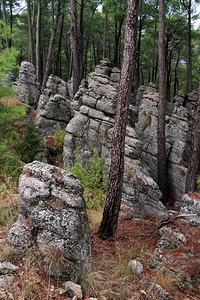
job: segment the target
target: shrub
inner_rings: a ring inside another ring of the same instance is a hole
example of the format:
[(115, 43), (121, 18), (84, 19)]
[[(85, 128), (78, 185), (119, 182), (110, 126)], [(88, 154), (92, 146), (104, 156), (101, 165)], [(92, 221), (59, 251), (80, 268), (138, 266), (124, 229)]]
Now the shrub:
[(28, 124), (24, 132), (24, 135), (21, 141), (18, 143), (17, 148), (18, 153), (23, 161), (26, 163), (28, 163), (32, 161), (34, 157), (34, 155), (41, 151), (44, 146), (43, 141), (41, 136), (39, 135), (38, 130), (35, 126), (33, 120), (31, 120)]
[(55, 145), (58, 149), (60, 153), (61, 152), (63, 148), (64, 142), (64, 138), (66, 134), (66, 131), (61, 129), (60, 125), (61, 124), (57, 123), (56, 128), (56, 130), (54, 134), (54, 139)]
[(9, 105), (4, 104), (4, 106), (0, 106), (0, 116), (1, 114), (0, 121), (0, 170), (1, 176), (5, 178), (7, 182), (11, 182), (15, 185), (17, 184), (18, 178), (21, 172), (23, 167), (23, 163), (17, 154), (15, 150), (15, 146), (20, 136), (20, 135), (15, 128), (19, 129), (22, 125), (22, 122), (25, 115), (27, 107), (23, 105), (23, 106), (12, 105), (8, 106)]
[(104, 159), (98, 156), (96, 149), (93, 155), (87, 164), (84, 164), (80, 156), (78, 151), (77, 151), (74, 165), (72, 166), (67, 165), (67, 170), (75, 174), (80, 181), (84, 187), (84, 197), (88, 208), (99, 209), (103, 207), (105, 202), (107, 192), (108, 184), (108, 178), (106, 174), (106, 168), (104, 164)]

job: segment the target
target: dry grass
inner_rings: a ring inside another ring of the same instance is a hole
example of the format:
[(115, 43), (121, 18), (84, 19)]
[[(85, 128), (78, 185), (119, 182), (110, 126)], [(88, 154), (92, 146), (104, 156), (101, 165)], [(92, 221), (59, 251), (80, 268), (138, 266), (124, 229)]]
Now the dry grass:
[(8, 106), (13, 105), (24, 105), (19, 99), (16, 95), (15, 97), (5, 97), (0, 99), (0, 102), (4, 105), (10, 105)]

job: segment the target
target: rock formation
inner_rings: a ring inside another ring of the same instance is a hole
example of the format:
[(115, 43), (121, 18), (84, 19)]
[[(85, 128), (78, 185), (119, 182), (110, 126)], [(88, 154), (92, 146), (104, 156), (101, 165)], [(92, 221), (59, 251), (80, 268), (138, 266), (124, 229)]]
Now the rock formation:
[(35, 124), (39, 129), (40, 132), (44, 135), (53, 135), (55, 131), (57, 123), (60, 125), (61, 129), (65, 129), (70, 119), (70, 112), (69, 103), (67, 103), (68, 94), (68, 90), (67, 85), (63, 80), (58, 77), (54, 75), (50, 75), (46, 84), (46, 87), (39, 99), (36, 118), (35, 120)]
[[(185, 192), (185, 185), (190, 145), (191, 141), (191, 123), (194, 105), (195, 105), (196, 96), (195, 92), (188, 95), (180, 91), (174, 99), (174, 104), (170, 103), (167, 103), (166, 123), (166, 144), (168, 176), (169, 194), (177, 200), (177, 204), (181, 201), (182, 197)], [(151, 176), (157, 183), (157, 132), (158, 106), (159, 94), (157, 89), (150, 83), (141, 94), (140, 92), (140, 100), (138, 100), (139, 106), (139, 110), (138, 121), (136, 125), (136, 130), (142, 145), (142, 150), (141, 159), (148, 165)]]
[(13, 83), (13, 86), (17, 93), (18, 97), (19, 98), (21, 102), (29, 104), (31, 108), (35, 109), (37, 106), (38, 101), (40, 94), (40, 85), (36, 80), (35, 69), (33, 65), (34, 64), (28, 63), (30, 62), (23, 61), (20, 68), (19, 73), (19, 77), (18, 81)]
[(62, 268), (56, 269), (53, 263), (48, 266), (47, 270), (50, 274), (66, 280), (77, 281), (82, 272), (90, 271), (91, 265), (91, 256), (89, 226), (83, 198), (83, 187), (74, 175), (57, 167), (35, 161), (25, 166), (19, 180), (20, 208), (18, 221), (13, 224), (8, 234), (8, 243), (13, 246), (17, 254), (22, 256), (25, 250), (36, 244), (39, 248), (44, 256), (49, 256), (50, 254), (54, 256), (60, 256), (62, 260)]
[[(108, 60), (104, 60), (95, 68), (95, 72), (89, 74), (87, 78), (80, 87), (71, 105), (74, 110), (74, 116), (70, 121), (66, 129), (67, 133), (65, 139), (63, 156), (65, 164), (74, 162), (77, 147), (83, 160), (85, 163), (93, 154), (95, 148), (99, 155), (104, 158), (105, 163), (109, 169), (110, 163), (110, 151), (112, 135), (115, 113), (117, 98), (120, 75), (120, 71), (116, 68), (111, 69), (110, 64)], [(135, 208), (135, 216), (145, 217), (148, 213), (155, 216), (164, 217), (168, 215), (167, 211), (160, 201), (161, 195), (157, 184), (149, 175), (148, 170), (140, 159), (142, 149), (142, 145), (133, 126), (128, 125), (126, 129), (125, 162), (125, 166), (123, 190), (123, 202)]]

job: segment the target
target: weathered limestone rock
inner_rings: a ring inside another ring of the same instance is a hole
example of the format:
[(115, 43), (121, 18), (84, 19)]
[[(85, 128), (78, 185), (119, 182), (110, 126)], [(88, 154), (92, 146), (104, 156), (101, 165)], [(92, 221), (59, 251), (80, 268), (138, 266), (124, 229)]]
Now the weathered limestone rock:
[[(166, 120), (166, 129), (165, 133), (166, 137), (166, 152), (167, 156), (168, 178), (169, 192), (170, 196), (174, 197), (177, 201), (181, 201), (182, 196), (185, 190), (185, 185), (191, 138), (191, 123), (195, 100), (196, 95), (194, 93), (186, 95), (186, 94), (180, 91), (174, 99), (174, 105), (171, 103), (167, 103)], [(142, 95), (142, 99), (137, 102), (141, 102), (139, 109), (138, 121), (136, 125), (136, 130), (142, 145), (142, 152), (141, 157), (144, 162), (148, 165), (150, 173), (154, 180), (157, 182), (157, 159), (158, 155), (157, 142), (158, 103), (159, 97), (158, 91), (150, 83), (146, 88)], [(139, 98), (141, 98), (141, 93), (139, 90)]]
[(69, 107), (67, 103), (68, 91), (66, 83), (58, 77), (54, 75), (50, 75), (48, 80), (46, 84), (46, 87), (39, 99), (36, 118), (35, 120), (35, 124), (39, 129), (40, 132), (44, 135), (53, 135), (55, 131), (57, 123), (60, 125), (61, 129), (65, 129), (69, 121), (71, 116)]
[(62, 267), (57, 270), (53, 266), (46, 269), (52, 275), (77, 282), (78, 279), (82, 272), (90, 271), (91, 265), (91, 253), (90, 244), (89, 225), (85, 208), (85, 203), (83, 199), (83, 187), (74, 175), (57, 167), (35, 161), (25, 166), (19, 180), (20, 208), (20, 213), (17, 222), (12, 225), (7, 237), (9, 244), (13, 246), (19, 255), (23, 255), (24, 251), (33, 245), (37, 244), (42, 253), (48, 257), (49, 253), (53, 253), (65, 257), (62, 263)]
[[(106, 60), (101, 62), (100, 66), (97, 66), (94, 73), (90, 73), (83, 85), (81, 85), (78, 92), (75, 96), (75, 99), (70, 106), (76, 107), (75, 114), (67, 126), (63, 152), (64, 164), (74, 162), (77, 147), (83, 160), (87, 162), (93, 154), (95, 148), (99, 155), (104, 158), (105, 163), (109, 168), (111, 160), (110, 153), (115, 113), (119, 82), (120, 77), (118, 69), (114, 68), (114, 73), (109, 64)], [(155, 216), (166, 217), (168, 213), (166, 209), (159, 200), (161, 198), (161, 194), (155, 181), (149, 175), (148, 170), (140, 160), (142, 146), (134, 128), (128, 124), (126, 129), (125, 150), (125, 166), (123, 190), (123, 200), (126, 204), (135, 208), (135, 216), (145, 217), (148, 213)], [(111, 81), (111, 78), (116, 81)]]
[(181, 203), (180, 202), (181, 209), (180, 213), (182, 214), (186, 214), (190, 220), (190, 225), (196, 226), (200, 226), (200, 194), (196, 193), (189, 193), (183, 195)]
[(35, 109), (37, 106), (38, 101), (40, 93), (40, 85), (37, 81), (36, 83), (35, 69), (33, 65), (34, 64), (28, 63), (30, 62), (23, 61), (20, 68), (19, 73), (19, 78), (17, 82), (13, 83), (13, 86), (17, 93), (19, 100), (24, 103), (28, 103), (29, 105)]

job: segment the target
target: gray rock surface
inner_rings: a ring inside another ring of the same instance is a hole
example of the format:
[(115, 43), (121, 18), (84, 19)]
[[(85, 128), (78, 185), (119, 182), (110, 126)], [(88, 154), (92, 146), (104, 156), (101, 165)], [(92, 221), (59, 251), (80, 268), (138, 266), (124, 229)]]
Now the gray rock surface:
[(53, 253), (59, 257), (63, 258), (62, 267), (57, 270), (53, 265), (46, 270), (52, 275), (77, 282), (78, 279), (82, 272), (90, 271), (91, 265), (91, 253), (90, 244), (89, 225), (85, 208), (85, 203), (83, 199), (83, 187), (74, 175), (57, 167), (35, 161), (25, 165), (19, 181), (20, 207), (20, 213), (17, 222), (13, 224), (9, 231), (7, 239), (9, 244), (13, 246), (19, 255), (23, 255), (23, 252), (35, 244), (37, 244), (42, 253), (48, 258)]
[[(87, 162), (93, 154), (95, 148), (99, 155), (104, 158), (104, 161), (109, 170), (111, 160), (110, 153), (115, 113), (117, 99), (120, 74), (118, 68), (111, 69), (110, 64), (107, 60), (102, 62), (96, 68), (94, 73), (90, 73), (87, 78), (87, 82), (81, 85), (71, 104), (74, 110), (74, 116), (67, 125), (63, 153), (63, 158), (65, 164), (74, 162), (77, 147), (84, 162)], [(135, 216), (144, 217), (148, 214), (159, 217), (166, 217), (168, 214), (167, 210), (159, 200), (161, 197), (161, 193), (155, 181), (149, 176), (149, 172), (145, 165), (141, 160), (142, 145), (133, 126), (127, 125), (125, 143), (125, 168), (122, 200), (126, 205), (134, 207), (135, 211)], [(115, 82), (112, 81), (112, 74), (114, 74)], [(156, 87), (151, 88), (155, 90)]]
[(19, 78), (17, 82), (13, 83), (13, 86), (17, 93), (17, 95), (21, 102), (26, 103), (28, 103), (34, 110), (37, 106), (38, 101), (40, 94), (40, 85), (36, 80), (35, 69), (33, 65), (34, 64), (28, 63), (30, 62), (23, 61), (20, 68), (19, 73)]
[(143, 273), (143, 266), (139, 261), (135, 260), (131, 260), (128, 264), (128, 268), (137, 274), (138, 274), (138, 275)]
[(187, 194), (184, 194), (182, 198), (181, 206), (181, 210), (180, 213), (183, 214), (187, 215), (190, 221), (190, 225), (196, 226), (200, 226), (200, 194), (196, 193), (191, 193)]
[[(167, 155), (168, 177), (169, 190), (170, 196), (174, 197), (180, 203), (185, 190), (185, 185), (191, 138), (191, 123), (196, 96), (195, 92), (187, 95), (180, 90), (174, 100), (174, 104), (170, 103), (167, 103), (166, 119), (166, 129), (165, 133), (166, 137), (166, 151)], [(141, 142), (142, 148), (141, 159), (148, 165), (151, 177), (157, 182), (157, 159), (158, 155), (157, 144), (157, 132), (158, 110), (158, 106), (159, 94), (155, 87), (151, 83), (145, 89), (141, 87), (136, 98), (138, 103), (140, 103), (139, 108), (138, 120), (136, 124), (136, 131)]]
[(53, 135), (55, 131), (57, 123), (60, 125), (61, 129), (65, 129), (71, 117), (69, 103), (67, 103), (68, 91), (67, 84), (63, 80), (58, 77), (54, 75), (50, 75), (46, 84), (46, 87), (39, 99), (37, 110), (37, 116), (36, 114), (35, 124), (39, 129), (40, 133), (44, 135)]

